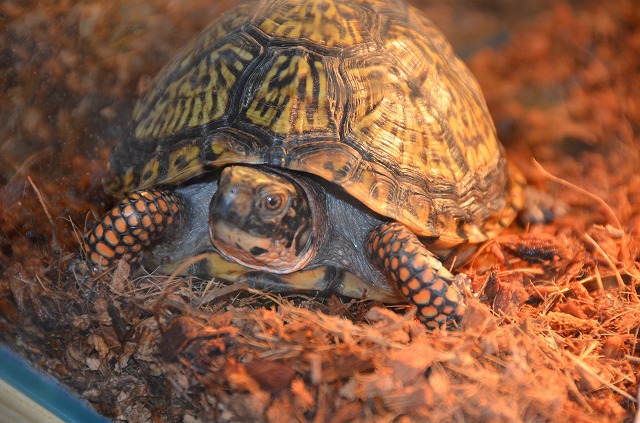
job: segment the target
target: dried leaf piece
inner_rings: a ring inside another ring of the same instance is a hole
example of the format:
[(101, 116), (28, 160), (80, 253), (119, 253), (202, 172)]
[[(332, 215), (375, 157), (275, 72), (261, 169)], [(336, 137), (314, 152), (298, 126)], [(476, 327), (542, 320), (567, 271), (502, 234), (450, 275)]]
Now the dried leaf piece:
[(284, 422), (291, 421), (294, 414), (289, 397), (287, 396), (282, 396), (275, 399), (266, 411), (266, 420), (271, 423), (280, 423)]
[(475, 299), (467, 299), (467, 308), (462, 323), (462, 328), (465, 330), (469, 330), (473, 331), (493, 329), (497, 326), (498, 323), (495, 318), (494, 315), (488, 306)]
[(129, 280), (130, 272), (130, 265), (124, 260), (118, 260), (115, 271), (113, 272), (113, 276), (109, 287), (112, 292), (116, 294), (120, 294), (124, 293), (127, 285), (131, 281)]
[(570, 297), (565, 303), (558, 306), (558, 309), (563, 312), (573, 316), (580, 319), (588, 319), (587, 314), (583, 310), (579, 301)]
[(276, 391), (284, 389), (290, 386), (293, 379), (296, 373), (292, 368), (283, 361), (276, 361), (258, 358), (255, 358), (244, 364), (247, 373), (260, 384), (261, 388), (272, 391)]
[(530, 233), (517, 236), (510, 236), (506, 238), (501, 237), (499, 241), (500, 245), (518, 257), (530, 263), (538, 263), (556, 260), (562, 257), (565, 249), (566, 245), (554, 236), (541, 233)]
[(404, 384), (409, 385), (417, 381), (418, 379), (423, 377), (428, 367), (432, 364), (434, 356), (433, 347), (426, 341), (425, 336), (409, 345), (405, 348), (392, 351), (390, 355), (390, 365), (394, 372), (395, 377), (401, 380)]
[(623, 357), (625, 353), (625, 347), (623, 338), (618, 334), (614, 333), (605, 339), (603, 347), (603, 353), (606, 358), (611, 359), (619, 359)]
[(403, 389), (390, 392), (387, 392), (382, 398), (385, 408), (393, 412), (399, 413), (410, 412), (420, 415), (425, 408), (434, 404), (434, 393), (427, 385), (414, 385)]
[(337, 423), (356, 421), (358, 417), (362, 416), (363, 405), (357, 401), (352, 403), (347, 403), (339, 407), (331, 417), (330, 421)]
[[(232, 405), (239, 416), (252, 417), (256, 419), (260, 418), (269, 404), (271, 399), (271, 395), (260, 388), (259, 384), (247, 373), (244, 366), (230, 359), (225, 367), (223, 376), (231, 389), (239, 394), (233, 395)], [(242, 394), (243, 390), (249, 392), (249, 395)]]
[(485, 293), (492, 306), (492, 309), (499, 314), (509, 314), (514, 309), (522, 305), (530, 296), (523, 285), (523, 274), (518, 272), (503, 272), (493, 271), (488, 278), (485, 289)]
[(104, 359), (109, 352), (109, 348), (104, 338), (95, 334), (91, 334), (89, 337), (89, 344), (90, 342), (98, 353), (100, 359)]
[(176, 360), (180, 352), (184, 347), (186, 342), (194, 338), (201, 327), (194, 325), (192, 321), (185, 317), (178, 317), (173, 320), (165, 331), (160, 342), (159, 349), (162, 358), (168, 361)]
[(312, 394), (306, 387), (304, 381), (300, 377), (296, 377), (291, 383), (291, 392), (293, 393), (296, 406), (297, 407), (305, 411), (312, 409), (315, 405), (315, 400)]

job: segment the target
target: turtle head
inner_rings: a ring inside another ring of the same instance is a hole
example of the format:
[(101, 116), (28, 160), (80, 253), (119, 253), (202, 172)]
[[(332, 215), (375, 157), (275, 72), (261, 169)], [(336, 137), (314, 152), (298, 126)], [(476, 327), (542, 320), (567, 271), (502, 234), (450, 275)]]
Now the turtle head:
[(226, 167), (221, 173), (218, 190), (212, 198), (210, 206), (210, 235), (212, 243), (224, 256), (250, 268), (279, 273), (289, 273), (305, 267), (315, 255), (317, 247), (314, 243), (316, 236), (314, 232), (314, 198), (309, 198), (308, 193), (299, 181), (282, 173), (271, 170), (238, 165)]

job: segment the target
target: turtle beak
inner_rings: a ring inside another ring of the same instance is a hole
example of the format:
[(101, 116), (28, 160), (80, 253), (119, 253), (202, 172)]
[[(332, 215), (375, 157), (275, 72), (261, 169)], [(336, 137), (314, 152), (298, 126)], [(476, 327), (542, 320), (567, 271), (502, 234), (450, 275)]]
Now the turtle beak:
[(213, 222), (220, 220), (225, 220), (240, 224), (251, 213), (252, 197), (253, 194), (234, 180), (233, 173), (233, 167), (227, 167), (221, 173), (218, 191), (213, 196), (210, 207), (210, 217)]

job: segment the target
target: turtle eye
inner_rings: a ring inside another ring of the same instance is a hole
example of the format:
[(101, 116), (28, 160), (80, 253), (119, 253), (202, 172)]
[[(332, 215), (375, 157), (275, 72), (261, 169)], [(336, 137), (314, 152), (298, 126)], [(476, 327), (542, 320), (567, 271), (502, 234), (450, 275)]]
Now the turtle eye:
[(286, 197), (283, 193), (270, 192), (262, 194), (260, 201), (260, 207), (264, 210), (272, 213), (281, 211), (285, 205), (287, 201)]
[(281, 195), (269, 195), (264, 198), (264, 205), (267, 210), (274, 211), (279, 210), (283, 203), (283, 199)]

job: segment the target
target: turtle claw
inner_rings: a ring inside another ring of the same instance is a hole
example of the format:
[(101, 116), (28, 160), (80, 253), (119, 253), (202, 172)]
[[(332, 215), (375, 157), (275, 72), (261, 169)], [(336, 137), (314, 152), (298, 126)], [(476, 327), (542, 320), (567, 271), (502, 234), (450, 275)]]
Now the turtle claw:
[(471, 292), (471, 279), (464, 273), (457, 273), (452, 280), (452, 283), (462, 292)]

